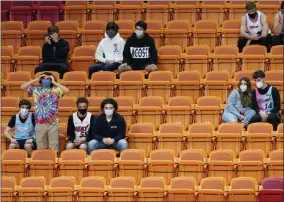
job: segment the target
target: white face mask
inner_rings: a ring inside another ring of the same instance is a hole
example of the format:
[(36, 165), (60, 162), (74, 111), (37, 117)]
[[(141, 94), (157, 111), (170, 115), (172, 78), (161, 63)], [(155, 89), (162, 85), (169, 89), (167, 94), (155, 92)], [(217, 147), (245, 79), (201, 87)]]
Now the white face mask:
[(141, 37), (144, 33), (144, 31), (142, 30), (135, 30), (135, 33), (137, 37)]
[(113, 113), (114, 111), (110, 109), (104, 109), (104, 111), (105, 115), (109, 116), (113, 115)]
[(20, 109), (20, 113), (22, 116), (26, 116), (28, 114), (29, 110), (24, 108), (22, 108)]
[(264, 84), (262, 83), (264, 82), (258, 81), (256, 83), (257, 88), (259, 88), (259, 89), (263, 87)]
[(240, 88), (242, 92), (245, 92), (247, 89), (247, 85), (240, 85)]

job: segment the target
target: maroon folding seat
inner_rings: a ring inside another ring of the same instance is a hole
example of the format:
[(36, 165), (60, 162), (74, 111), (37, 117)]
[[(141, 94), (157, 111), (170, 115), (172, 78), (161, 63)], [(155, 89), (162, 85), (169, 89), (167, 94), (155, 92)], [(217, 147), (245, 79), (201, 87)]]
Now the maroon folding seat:
[(11, 5), (10, 1), (1, 1), (1, 22), (6, 21), (10, 20), (9, 19), (9, 15), (10, 5)]
[(28, 22), (32, 21), (34, 18), (34, 11), (35, 5), (33, 1), (10, 1), (10, 20), (17, 21), (22, 21), (25, 27), (27, 26)]
[(262, 202), (267, 202), (271, 201), (276, 202), (283, 202), (284, 197), (283, 192), (283, 178), (279, 178), (272, 177), (268, 178), (264, 178), (262, 181), (262, 183), (263, 189), (259, 191), (259, 201)]
[(62, 1), (40, 1), (38, 2), (37, 11), (37, 20), (42, 20), (49, 21), (53, 24), (55, 24), (57, 21), (62, 20), (63, 15), (62, 11), (63, 3)]

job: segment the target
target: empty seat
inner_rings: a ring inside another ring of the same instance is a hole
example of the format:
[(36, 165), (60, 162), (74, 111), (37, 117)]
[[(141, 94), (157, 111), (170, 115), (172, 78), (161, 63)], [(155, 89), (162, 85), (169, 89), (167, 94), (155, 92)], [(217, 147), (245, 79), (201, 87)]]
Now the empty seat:
[(165, 179), (162, 177), (147, 177), (141, 179), (140, 187), (138, 189), (138, 201), (153, 201), (153, 198), (155, 198), (155, 201), (165, 201), (165, 196), (164, 192), (165, 186)]
[(226, 21), (226, 15), (225, 2), (223, 1), (204, 1), (200, 4), (201, 12), (201, 19), (204, 20), (216, 20), (218, 23), (218, 25), (222, 24), (225, 19)]
[(147, 85), (147, 96), (159, 96), (164, 98), (166, 102), (171, 97), (172, 97), (173, 92), (172, 85), (173, 75), (171, 72), (167, 71), (157, 71), (150, 73), (150, 74)]
[(267, 54), (266, 57), (268, 58), (269, 62), (269, 70), (282, 70), (283, 68), (283, 49), (284, 49), (283, 45), (278, 45), (276, 46), (272, 46), (271, 51), (270, 49), (270, 54)]
[(42, 47), (45, 42), (45, 37), (44, 37), (47, 32), (48, 29), (51, 25), (52, 24), (48, 21), (39, 20), (37, 21), (32, 21), (28, 23), (26, 34), (26, 45), (31, 46), (37, 46)]
[(217, 134), (216, 135), (216, 149), (221, 149), (231, 150), (238, 156), (243, 147), (242, 143), (242, 139), (243, 125), (238, 123), (223, 123), (219, 125)]
[(118, 12), (118, 19), (121, 20), (131, 20), (135, 22), (140, 21), (142, 16), (143, 16), (143, 6), (144, 2), (142, 1), (120, 1), (120, 4), (116, 4), (115, 7), (117, 8)]
[(205, 163), (205, 154), (204, 150), (200, 149), (186, 149), (188, 150), (183, 150), (180, 154), (180, 158), (178, 162), (179, 167), (178, 168), (178, 176), (181, 177), (191, 177), (195, 179), (196, 180), (196, 184), (199, 185), (202, 178), (204, 178), (206, 176), (205, 172), (206, 168)]
[(172, 45), (166, 45), (168, 46), (163, 46), (159, 48), (158, 49), (158, 61), (159, 71), (170, 71), (174, 74), (173, 75), (175, 79), (177, 75), (181, 70), (181, 59), (182, 49), (180, 46)]
[(274, 150), (270, 152), (269, 159), (267, 166), (268, 173), (268, 177), (282, 177), (283, 175), (283, 149), (277, 149), (279, 150)]
[(195, 45), (186, 48), (184, 56), (183, 55), (184, 61), (184, 71), (189, 71), (200, 72), (201, 76), (201, 78), (204, 78), (206, 74), (209, 70), (209, 63), (210, 57), (209, 59), (210, 50), (208, 46), (204, 45)]
[(36, 150), (32, 152), (32, 154), (31, 159), (29, 163), (29, 176), (32, 177), (40, 176), (44, 177), (45, 180), (47, 184), (49, 184), (51, 179), (56, 176), (56, 151), (52, 150)]
[(14, 177), (10, 177), (2, 176), (1, 179), (1, 199), (2, 201), (13, 202), (15, 199), (15, 189), (16, 181)]
[(18, 110), (18, 106), (20, 99), (17, 97), (1, 97), (1, 103), (2, 107), (1, 108), (1, 122), (4, 123), (8, 124), (9, 120), (10, 122), (11, 116), (12, 116), (18, 113), (19, 109)]
[[(228, 10), (228, 14), (229, 14), (228, 18), (231, 20), (237, 19), (241, 19), (241, 18), (246, 12), (245, 5), (246, 7), (245, 1), (231, 1), (227, 3), (226, 2), (225, 6)], [(225, 20), (224, 24), (226, 22)]]
[(228, 201), (256, 201), (256, 198), (257, 184), (255, 179), (250, 177), (236, 177), (238, 178), (233, 178), (230, 183), (230, 186), (228, 192)]
[(144, 5), (145, 9), (145, 19), (148, 20), (158, 20), (162, 22), (162, 25), (165, 25), (168, 21), (170, 17), (170, 2), (168, 1), (148, 1), (148, 3)]
[(63, 177), (56, 177), (51, 179), (50, 185), (47, 191), (48, 195), (48, 200), (51, 201), (73, 201), (74, 197), (75, 180), (74, 177), (69, 176), (65, 176)]
[(93, 96), (91, 97), (87, 97), (87, 98), (89, 102), (88, 111), (91, 112), (91, 113), (96, 115), (100, 113), (101, 111), (101, 104), (104, 99), (103, 97), (97, 97)]
[[(223, 25), (221, 29), (221, 45), (230, 45), (237, 46), (238, 39), (240, 35), (240, 29), (241, 25), (240, 18), (234, 18), (236, 19), (228, 20), (224, 21)], [(245, 12), (241, 14), (243, 15)], [(246, 6), (242, 7), (245, 8), (245, 7)]]
[(107, 23), (113, 21), (115, 17), (116, 11), (115, 5), (115, 1), (111, 1), (95, 0), (92, 5), (90, 5), (91, 12), (91, 16), (92, 20), (99, 20), (103, 21)]
[(240, 157), (237, 167), (238, 171), (238, 176), (241, 177), (252, 177), (256, 179), (258, 184), (260, 184), (262, 179), (264, 176), (264, 167), (263, 163), (264, 153), (262, 150), (246, 150), (240, 152)]
[(23, 40), (22, 42), (22, 37), (24, 26), (22, 21), (7, 21), (1, 23), (1, 45), (4, 46), (8, 46), (13, 48), (14, 53), (17, 53), (19, 48), (22, 46)]
[(268, 20), (273, 20), (274, 18), (275, 12), (276, 14), (279, 10), (280, 6), (280, 1), (258, 1), (257, 4), (257, 8), (266, 15)]
[(148, 20), (144, 21), (147, 23), (147, 33), (154, 39), (156, 48), (158, 48), (163, 45), (163, 29), (162, 22), (158, 20)]
[(2, 22), (10, 20), (9, 19), (9, 11), (11, 4), (11, 2), (9, 1), (1, 1), (1, 20)]
[(133, 33), (135, 28), (134, 27), (134, 22), (131, 20), (119, 20), (114, 22), (118, 25), (119, 29), (119, 33), (121, 37), (125, 40), (127, 40), (129, 36), (130, 37)]
[(82, 177), (83, 178), (85, 174), (85, 164), (86, 152), (82, 150), (73, 149), (71, 150), (66, 150), (61, 153), (61, 157), (59, 161), (59, 176), (73, 176), (75, 179), (77, 184), (79, 184)]
[(264, 178), (262, 181), (262, 187), (263, 189), (259, 191), (259, 201), (262, 202), (266, 202), (270, 201), (279, 202), (283, 201), (283, 177), (281, 178), (275, 178), (271, 177), (273, 178)]
[(198, 191), (197, 197), (197, 201), (225, 201), (225, 189), (224, 187), (226, 183), (224, 178), (220, 177), (207, 177), (209, 178), (204, 178), (202, 179), (200, 184), (200, 188)]
[(193, 121), (193, 108), (192, 110), (193, 101), (191, 97), (183, 96), (177, 96), (169, 99), (168, 104), (166, 108), (166, 123), (179, 123), (184, 125), (185, 126), (185, 130), (187, 130), (189, 126)]
[(278, 126), (276, 134), (275, 133), (276, 139), (276, 146), (275, 144), (276, 149), (283, 149), (284, 140), (283, 135), (283, 127), (284, 127), (283, 123), (280, 123)]
[(283, 97), (283, 79), (284, 73), (283, 75), (283, 70), (276, 70), (274, 71), (269, 71), (265, 72), (265, 74), (266, 82), (275, 87), (278, 89), (281, 101), (282, 104), (284, 100)]
[(229, 150), (213, 150), (215, 151), (211, 151), (209, 156), (208, 163), (208, 177), (222, 177), (224, 178), (226, 183), (230, 183), (231, 179), (235, 177), (235, 166), (234, 161), (235, 155), (233, 151)]
[(219, 46), (215, 47), (214, 52), (212, 55), (213, 61), (213, 69), (214, 71), (218, 70), (225, 71), (229, 73), (230, 77), (234, 77), (235, 72), (238, 71), (238, 65), (239, 61), (238, 56), (238, 49), (236, 46), (226, 45), (222, 45), (224, 46)]
[(14, 62), (13, 58), (14, 56), (13, 52), (13, 48), (8, 46), (1, 46), (1, 70), (2, 68), (1, 74), (3, 79), (6, 79), (9, 72), (15, 71), (14, 70)]
[(228, 92), (230, 88), (230, 82), (229, 77), (230, 79), (230, 75), (228, 72), (222, 71), (211, 71), (206, 74), (206, 77), (204, 81), (205, 91), (205, 96), (216, 96), (220, 98), (222, 103), (227, 103)]
[(149, 123), (134, 123), (136, 124), (132, 124), (130, 127), (129, 133), (127, 134), (129, 146), (129, 149), (140, 149), (144, 151), (145, 151), (145, 156), (148, 157), (149, 157), (150, 152), (154, 149), (154, 125)]
[(252, 71), (261, 70), (265, 71), (265, 56), (267, 52), (267, 50), (265, 46), (255, 45), (248, 45), (250, 46), (245, 46), (242, 52), (242, 54), (240, 54), (240, 59), (241, 57), (242, 63), (241, 70), (254, 70)]
[(219, 125), (220, 121), (221, 100), (221, 98), (220, 97), (212, 96), (205, 96), (203, 97), (198, 98), (197, 103), (197, 104), (195, 107), (196, 114), (195, 117), (195, 122), (198, 123), (204, 123), (204, 122), (213, 124), (214, 128), (217, 129)]
[(135, 183), (135, 179), (132, 177), (117, 177), (111, 179), (109, 188), (107, 189), (108, 195), (108, 200), (111, 201), (117, 201), (132, 202), (134, 199), (134, 195), (135, 191), (134, 189)]
[(98, 46), (99, 42), (103, 39), (105, 33), (106, 23), (105, 21), (98, 20), (94, 20), (92, 21), (86, 21), (83, 25), (83, 27), (81, 33), (82, 44), (83, 46), (87, 45)]
[(61, 155), (61, 152), (65, 150), (67, 142), (66, 139), (67, 141), (67, 127), (65, 123), (59, 123), (59, 155)]
[(176, 176), (176, 168), (174, 160), (175, 154), (174, 150), (168, 149), (159, 149), (157, 150), (151, 151), (150, 155), (150, 159), (148, 161), (148, 166), (147, 170), (149, 178), (150, 177), (163, 177), (165, 180), (167, 185), (168, 183), (169, 185), (171, 178)]
[(161, 123), (162, 125), (164, 118), (164, 112), (163, 107), (164, 101), (162, 97), (154, 96), (147, 96), (149, 97), (144, 97), (139, 100), (139, 105), (137, 111), (137, 122), (140, 123), (150, 123), (154, 125), (156, 130), (157, 129), (158, 129)]
[(80, 185), (78, 189), (78, 201), (86, 202), (97, 201), (102, 201), (104, 200), (105, 190), (105, 179), (102, 177), (98, 177), (93, 176), (89, 177), (85, 177), (81, 179)]
[(45, 178), (41, 177), (26, 177), (28, 178), (23, 178), (21, 181), (20, 186), (18, 190), (18, 199), (19, 201), (23, 201), (40, 202), (45, 201), (45, 195), (44, 197), (45, 191), (45, 187), (46, 183), (45, 182)]
[(39, 1), (36, 10), (37, 8), (37, 19), (40, 20), (45, 20), (49, 21), (53, 24), (54, 24), (58, 21), (59, 21), (62, 16), (62, 10), (61, 10), (64, 6), (63, 2), (59, 1)]
[(85, 97), (85, 96), (87, 89), (87, 73), (83, 71), (72, 71), (70, 72), (66, 72), (63, 77), (63, 79), (60, 83), (70, 89), (68, 96), (79, 97)]
[(196, 181), (194, 178), (190, 177), (176, 177), (171, 179), (171, 183), (169, 188), (168, 189), (168, 197), (169, 201), (194, 201), (195, 199), (195, 191)]
[(199, 2), (195, 1), (175, 1), (175, 4), (172, 4), (173, 12), (173, 19), (176, 20), (181, 20), (186, 19), (192, 23), (193, 25), (199, 18), (199, 13), (200, 11), (199, 6)]
[(268, 157), (270, 151), (272, 150), (273, 138), (271, 134), (272, 134), (273, 128), (272, 130), (272, 125), (269, 123), (253, 123), (248, 126), (246, 137), (246, 149), (259, 149), (263, 151), (264, 151), (265, 157)]
[(114, 98), (116, 101), (118, 105), (117, 113), (118, 113), (123, 116), (126, 122), (127, 129), (127, 131), (133, 122), (134, 124), (135, 117), (134, 102), (134, 98), (129, 96), (119, 96)]
[(74, 53), (71, 58), (71, 70), (74, 71), (83, 71), (88, 72), (90, 66), (94, 64), (95, 62), (95, 57), (96, 47), (88, 46), (79, 46), (74, 49)]
[(58, 100), (58, 112), (59, 121), (62, 123), (67, 123), (68, 121), (69, 116), (73, 114), (76, 110), (77, 112), (76, 98), (74, 97), (70, 97), (64, 96)]
[(10, 6), (9, 13), (10, 19), (8, 20), (17, 21), (22, 21), (25, 27), (26, 27), (29, 22), (33, 20), (34, 16), (34, 12), (35, 4), (33, 1), (10, 1), (11, 5)]
[(1, 165), (2, 169), (2, 176), (6, 176), (13, 177), (16, 179), (16, 183), (19, 184), (22, 178), (24, 178), (26, 175), (26, 168), (27, 150), (13, 149), (11, 150), (5, 150), (2, 155), (2, 160)]
[(116, 75), (114, 72), (102, 71), (100, 72), (96, 72), (92, 74), (92, 77), (90, 83), (90, 96), (107, 97), (114, 97), (115, 93), (115, 79)]
[(66, 1), (64, 9), (64, 16), (65, 20), (71, 20), (78, 21), (79, 26), (82, 27), (83, 23), (88, 19), (89, 12), (88, 5), (89, 2), (85, 1)]
[(106, 180), (106, 184), (109, 184), (111, 179), (116, 176), (115, 175), (115, 174), (117, 166), (115, 164), (115, 159), (116, 155), (114, 150), (102, 149), (98, 150), (93, 150), (90, 156), (90, 160), (88, 161), (87, 172), (88, 176), (101, 176), (105, 178)]
[(136, 104), (140, 99), (140, 98), (144, 96), (144, 73), (141, 71), (125, 71), (127, 72), (122, 72), (120, 75), (120, 79), (118, 82), (118, 95), (121, 96), (130, 96), (134, 98)]
[(123, 177), (134, 177), (136, 185), (140, 184), (140, 180), (144, 177), (145, 177), (145, 169), (144, 171), (145, 164), (144, 166), (145, 151), (144, 151), (140, 149), (129, 149), (121, 152), (119, 162), (118, 160), (119, 169), (118, 176)]
[(189, 21), (187, 20), (172, 20), (174, 21), (169, 21), (166, 25), (165, 31), (164, 32), (165, 40), (165, 44), (168, 45), (178, 45), (184, 50), (189, 44), (190, 39), (191, 25)]

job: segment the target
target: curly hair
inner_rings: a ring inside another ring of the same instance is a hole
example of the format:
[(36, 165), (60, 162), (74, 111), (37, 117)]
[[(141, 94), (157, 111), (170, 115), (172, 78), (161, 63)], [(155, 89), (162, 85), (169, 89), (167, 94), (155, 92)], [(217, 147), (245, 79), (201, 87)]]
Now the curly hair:
[[(240, 96), (241, 104), (246, 107), (251, 107), (252, 105), (252, 90), (251, 83), (249, 79), (250, 78), (244, 77), (240, 79), (239, 83), (238, 87), (239, 85), (238, 91), (240, 94)], [(240, 89), (240, 86), (242, 81), (245, 81), (247, 84), (247, 90), (244, 92), (243, 93)]]

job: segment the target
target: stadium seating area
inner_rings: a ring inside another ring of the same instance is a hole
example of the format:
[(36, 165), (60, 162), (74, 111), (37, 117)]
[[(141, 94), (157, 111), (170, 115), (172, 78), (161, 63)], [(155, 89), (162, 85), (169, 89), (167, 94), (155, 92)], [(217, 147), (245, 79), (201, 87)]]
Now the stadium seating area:
[[(252, 78), (253, 70), (264, 70), (266, 74), (266, 81), (277, 88), (281, 96), (281, 115), (283, 121), (283, 55), (284, 45), (273, 46), (268, 54), (265, 47), (256, 45), (246, 46), (240, 54), (236, 45), (240, 30), (240, 18), (245, 12), (245, 1), (150, 1), (146, 3), (142, 1), (65, 1), (19, 1), (1, 1), (1, 68), (1, 126), (2, 178), (1, 201), (179, 201), (283, 201), (283, 122), (279, 125), (277, 131), (273, 131), (272, 126), (266, 123), (252, 123), (245, 132), (241, 124), (225, 124), (220, 120), (230, 91), (237, 87), (241, 77), (250, 77), (253, 89), (256, 85)], [(7, 150), (10, 143), (2, 134), (11, 116), (19, 112), (18, 103), (21, 98), (28, 98), (33, 104), (33, 99), (24, 91), (19, 88), (21, 84), (39, 76), (34, 74), (34, 68), (42, 62), (41, 49), (47, 28), (55, 23), (60, 28), (60, 36), (69, 42), (70, 48), (68, 65), (70, 71), (60, 80), (58, 72), (52, 72), (57, 81), (70, 89), (69, 94), (59, 100), (60, 140), (58, 159), (55, 151), (47, 150), (35, 150), (29, 159), (25, 150)], [(118, 113), (123, 115), (127, 123), (127, 132), (126, 137), (130, 148), (119, 154), (112, 150), (95, 150), (89, 156), (82, 150), (65, 150), (67, 141), (66, 128), (68, 117), (77, 110), (76, 99), (81, 96), (87, 97), (90, 103), (88, 110), (94, 114), (99, 114), (101, 101), (107, 97), (113, 97), (118, 103)], [(123, 72), (118, 79), (115, 72), (95, 72), (89, 80), (88, 67), (97, 62), (94, 57), (98, 43), (104, 36), (106, 23), (114, 21), (120, 26), (119, 33), (126, 40), (134, 31), (134, 23), (139, 20), (145, 20), (148, 25), (147, 32), (154, 38), (158, 52), (158, 71), (148, 74), (142, 71)], [(272, 29), (273, 17), (280, 7), (280, 1), (257, 1), (257, 8), (268, 16), (270, 29)]]

